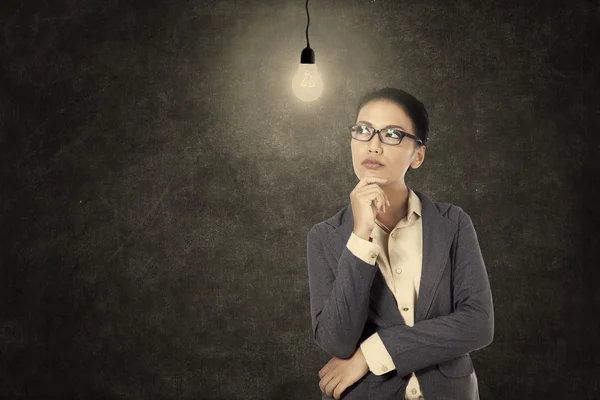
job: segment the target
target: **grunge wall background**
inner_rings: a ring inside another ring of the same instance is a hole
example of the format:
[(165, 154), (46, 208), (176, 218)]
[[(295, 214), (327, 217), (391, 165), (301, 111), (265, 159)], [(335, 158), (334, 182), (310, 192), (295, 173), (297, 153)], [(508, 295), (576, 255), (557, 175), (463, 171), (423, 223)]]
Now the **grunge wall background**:
[(306, 41), (305, 1), (211, 1), (186, 0), (34, 1), (0, 3), (0, 398), (85, 398), (320, 399), (317, 371), (330, 359), (311, 340), (305, 237), (311, 226), (342, 209), (357, 181), (352, 169), (348, 125), (354, 122), (357, 99), (368, 90), (389, 86), (404, 88), (425, 102), (431, 117), (431, 137), (423, 166), (410, 174), (409, 183), (435, 200), (459, 204), (473, 219), (491, 281), (496, 313), (495, 342), (473, 355), (482, 399), (533, 398), (598, 399), (599, 347), (598, 240), (598, 140), (600, 109), (597, 41), (600, 6), (593, 1), (534, 2), (494, 1), (309, 1), (309, 38), (326, 88), (320, 100), (306, 105), (295, 99), (290, 86)]

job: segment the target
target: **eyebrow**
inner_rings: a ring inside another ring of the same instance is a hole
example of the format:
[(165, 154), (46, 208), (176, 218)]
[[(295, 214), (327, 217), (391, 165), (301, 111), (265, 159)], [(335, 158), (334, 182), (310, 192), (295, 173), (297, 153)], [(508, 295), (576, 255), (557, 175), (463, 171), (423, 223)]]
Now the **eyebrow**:
[[(401, 126), (397, 125), (388, 125), (385, 127), (381, 129), (395, 128), (399, 128), (403, 130), (405, 130), (406, 129)], [(359, 123), (363, 123), (372, 127), (372, 124), (370, 122), (366, 121), (358, 121), (357, 124)]]

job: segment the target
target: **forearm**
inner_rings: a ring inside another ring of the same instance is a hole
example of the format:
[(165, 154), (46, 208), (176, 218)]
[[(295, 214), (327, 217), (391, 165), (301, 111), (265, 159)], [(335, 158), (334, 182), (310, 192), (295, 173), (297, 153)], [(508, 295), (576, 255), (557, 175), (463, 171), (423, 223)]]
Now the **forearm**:
[(404, 375), (435, 364), (452, 359), (464, 354), (483, 348), (492, 342), (494, 333), (494, 325), (493, 308), (484, 309), (474, 304), (466, 304), (451, 314), (421, 321), (412, 326), (402, 325), (378, 329), (377, 333), (382, 342), (389, 353), (399, 374)]
[[(353, 235), (349, 240), (339, 259), (335, 277), (324, 277), (313, 271), (310, 276), (313, 329), (314, 338), (317, 344), (331, 355), (341, 358), (350, 357), (355, 350), (364, 328), (369, 311), (369, 302), (372, 283), (378, 267), (374, 265), (379, 246), (369, 242), (367, 246), (364, 240)], [(323, 296), (316, 295), (323, 292)]]

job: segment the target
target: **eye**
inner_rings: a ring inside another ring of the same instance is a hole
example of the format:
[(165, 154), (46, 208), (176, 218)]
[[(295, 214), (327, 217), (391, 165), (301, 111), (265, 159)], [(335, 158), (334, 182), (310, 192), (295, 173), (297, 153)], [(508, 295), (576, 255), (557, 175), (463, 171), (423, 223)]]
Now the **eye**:
[(402, 132), (397, 130), (391, 129), (389, 129), (388, 128), (386, 137), (387, 136), (395, 138), (400, 138), (402, 134)]

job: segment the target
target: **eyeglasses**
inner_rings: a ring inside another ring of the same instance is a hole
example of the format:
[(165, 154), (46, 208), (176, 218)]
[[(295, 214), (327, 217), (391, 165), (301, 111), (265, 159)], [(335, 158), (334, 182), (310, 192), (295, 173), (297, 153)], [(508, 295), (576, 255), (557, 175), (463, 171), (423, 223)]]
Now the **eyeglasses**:
[[(380, 141), (385, 144), (392, 145), (399, 145), (404, 137), (408, 137), (416, 141), (420, 146), (424, 142), (416, 136), (408, 133), (396, 128), (380, 129), (375, 129), (372, 127), (364, 125), (351, 125), (350, 128), (353, 139), (364, 142), (368, 142), (373, 138), (375, 134), (378, 134)], [(384, 135), (381, 135), (383, 131)]]

